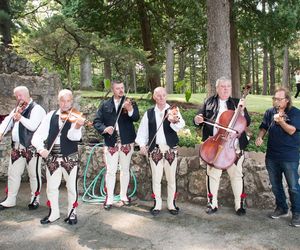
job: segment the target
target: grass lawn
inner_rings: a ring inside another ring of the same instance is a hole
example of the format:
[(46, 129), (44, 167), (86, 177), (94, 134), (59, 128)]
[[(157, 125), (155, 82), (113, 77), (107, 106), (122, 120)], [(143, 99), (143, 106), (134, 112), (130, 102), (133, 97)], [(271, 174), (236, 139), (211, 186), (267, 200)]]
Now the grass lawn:
[[(272, 106), (272, 101), (271, 96), (255, 95), (249, 94), (246, 99), (246, 106), (249, 112), (254, 112), (263, 113), (269, 108)], [(192, 103), (196, 104), (201, 105), (206, 97), (206, 93), (198, 93), (196, 94), (192, 94), (192, 96), (189, 102)], [(98, 97), (102, 97), (106, 94), (105, 92), (95, 91), (80, 91), (81, 95), (84, 97), (90, 97), (94, 98)], [(174, 100), (182, 102), (185, 102), (185, 98), (184, 94), (170, 94), (168, 97), (169, 100)], [(150, 98), (150, 95), (146, 94), (129, 94), (128, 96), (132, 98), (141, 98), (146, 99)], [(299, 108), (300, 108), (300, 100), (298, 97), (297, 101), (293, 96), (293, 105)], [(110, 95), (108, 96), (111, 96), (111, 92)]]

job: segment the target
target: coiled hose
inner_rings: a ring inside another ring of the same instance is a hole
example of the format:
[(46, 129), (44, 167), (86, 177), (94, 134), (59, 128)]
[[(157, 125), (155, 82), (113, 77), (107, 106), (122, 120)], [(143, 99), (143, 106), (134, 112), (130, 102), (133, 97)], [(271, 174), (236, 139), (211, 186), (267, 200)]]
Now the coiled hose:
[[(84, 192), (82, 196), (82, 201), (90, 203), (99, 204), (104, 203), (106, 198), (105, 183), (105, 175), (106, 169), (105, 167), (101, 168), (101, 169), (97, 176), (93, 179), (89, 185), (87, 185), (87, 174), (91, 159), (93, 154), (97, 147), (104, 145), (102, 144), (104, 143), (99, 143), (95, 145), (94, 145), (89, 155), (84, 172), (83, 179), (83, 186)], [(133, 171), (130, 168), (130, 174), (132, 178), (133, 182), (133, 189), (128, 195), (129, 199), (135, 195), (137, 186), (137, 182), (136, 177)], [(114, 202), (116, 202), (120, 201), (120, 196), (115, 194), (114, 198)], [(96, 189), (98, 185), (96, 184), (100, 183), (99, 193)]]

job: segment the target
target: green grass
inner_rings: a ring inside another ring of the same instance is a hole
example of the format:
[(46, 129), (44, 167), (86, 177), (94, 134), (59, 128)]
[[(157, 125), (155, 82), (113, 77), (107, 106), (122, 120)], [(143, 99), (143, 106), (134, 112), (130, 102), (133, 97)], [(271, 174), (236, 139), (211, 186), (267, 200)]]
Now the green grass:
[[(263, 113), (269, 108), (272, 106), (272, 101), (271, 96), (267, 95), (268, 96), (258, 95), (251, 95), (251, 94), (247, 96), (246, 101), (246, 106), (249, 112), (254, 112)], [(192, 94), (192, 96), (189, 102), (194, 104), (201, 105), (205, 99), (207, 94), (203, 93), (198, 93), (196, 94)], [(106, 94), (105, 92), (95, 91), (80, 91), (81, 95), (84, 97), (90, 97), (94, 98), (98, 97), (102, 97)], [(169, 100), (173, 100), (183, 102), (185, 102), (185, 98), (184, 94), (171, 94), (167, 96)], [(129, 94), (128, 97), (138, 99), (140, 98), (147, 99), (151, 96), (146, 93), (142, 94)], [(296, 101), (293, 97), (293, 105), (299, 108), (300, 108), (300, 101), (299, 97)], [(109, 96), (113, 95), (110, 92)]]

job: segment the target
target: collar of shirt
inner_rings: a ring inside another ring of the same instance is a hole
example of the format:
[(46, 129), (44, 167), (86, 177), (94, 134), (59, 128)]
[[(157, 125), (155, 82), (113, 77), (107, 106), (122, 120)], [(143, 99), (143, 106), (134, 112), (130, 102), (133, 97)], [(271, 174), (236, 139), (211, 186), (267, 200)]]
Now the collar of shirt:
[(163, 110), (160, 110), (156, 104), (154, 110), (156, 112), (162, 113), (160, 112), (164, 113), (166, 112), (164, 111), (170, 107), (170, 105), (166, 103), (166, 104)]

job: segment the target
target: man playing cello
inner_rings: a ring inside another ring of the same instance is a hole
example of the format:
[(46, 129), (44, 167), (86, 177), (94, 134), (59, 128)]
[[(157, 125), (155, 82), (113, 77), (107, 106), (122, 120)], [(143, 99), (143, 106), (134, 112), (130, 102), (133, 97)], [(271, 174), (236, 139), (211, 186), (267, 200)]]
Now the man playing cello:
[[(200, 109), (194, 119), (194, 123), (199, 126), (203, 126), (203, 133), (202, 140), (204, 141), (218, 132), (218, 128), (204, 122), (206, 118), (217, 124), (222, 113), (228, 110), (236, 110), (239, 106), (242, 111), (242, 115), (246, 118), (247, 127), (250, 123), (250, 117), (245, 107), (244, 99), (231, 98), (232, 90), (231, 80), (221, 76), (216, 82), (216, 90), (217, 94), (208, 98)], [(235, 149), (238, 156), (237, 160), (227, 169), (235, 199), (235, 208), (236, 214), (240, 216), (246, 214), (245, 205), (245, 197), (243, 179), (242, 166), (244, 159), (243, 151), (249, 143), (245, 132), (244, 131), (236, 142), (235, 140)], [(212, 214), (218, 211), (218, 201), (217, 197), (218, 193), (220, 178), (222, 174), (222, 169), (218, 169), (207, 164), (207, 176), (206, 180), (208, 203), (206, 213)]]

